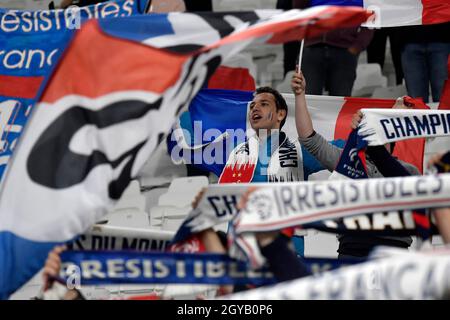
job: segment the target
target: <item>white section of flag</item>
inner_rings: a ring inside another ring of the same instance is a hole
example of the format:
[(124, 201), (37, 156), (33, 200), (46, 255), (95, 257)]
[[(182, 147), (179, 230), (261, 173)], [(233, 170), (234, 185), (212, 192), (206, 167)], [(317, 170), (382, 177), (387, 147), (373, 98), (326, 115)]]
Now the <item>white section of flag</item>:
[(422, 25), (422, 18), (423, 6), (421, 0), (395, 0), (391, 1), (383, 0), (364, 0), (364, 8), (375, 11), (376, 17), (371, 23), (362, 24), (363, 26), (374, 27), (392, 27), (397, 26), (418, 25)]

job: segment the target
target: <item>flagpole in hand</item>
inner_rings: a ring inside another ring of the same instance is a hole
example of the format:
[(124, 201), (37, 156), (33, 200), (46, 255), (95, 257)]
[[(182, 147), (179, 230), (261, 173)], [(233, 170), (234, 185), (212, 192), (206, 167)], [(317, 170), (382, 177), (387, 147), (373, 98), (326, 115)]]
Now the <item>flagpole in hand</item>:
[(302, 58), (303, 53), (304, 43), (305, 40), (303, 39), (302, 38), (299, 52), (297, 72), (299, 72), (301, 70)]

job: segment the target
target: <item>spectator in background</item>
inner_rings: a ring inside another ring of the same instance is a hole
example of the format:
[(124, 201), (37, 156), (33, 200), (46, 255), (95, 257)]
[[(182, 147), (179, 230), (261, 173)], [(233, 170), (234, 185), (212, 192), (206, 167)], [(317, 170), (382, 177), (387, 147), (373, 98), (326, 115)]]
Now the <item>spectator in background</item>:
[[(307, 94), (321, 95), (324, 89), (328, 89), (330, 95), (335, 96), (351, 96), (353, 85), (356, 78), (356, 70), (358, 61), (359, 53), (367, 48), (373, 36), (373, 30), (361, 27), (334, 30), (314, 39), (306, 40), (301, 67), (302, 72), (308, 80)], [(305, 8), (309, 6), (309, 0), (293, 0), (294, 8)]]
[(186, 11), (190, 12), (201, 11), (213, 11), (212, 4), (212, 0), (184, 0), (184, 1), (186, 7)]
[[(300, 41), (293, 41), (291, 42), (283, 43), (283, 50), (284, 56), (283, 60), (284, 74), (285, 76), (290, 70), (295, 70), (296, 64), (296, 60), (298, 56), (300, 48)], [(289, 10), (293, 8), (293, 0), (277, 0), (276, 9)]]
[(60, 7), (64, 9), (72, 5), (77, 5), (75, 6), (81, 7), (91, 5), (98, 3), (105, 2), (109, 0), (63, 0), (60, 5)]
[(450, 51), (450, 21), (449, 23), (430, 25), (411, 26), (405, 27), (401, 31), (404, 44), (401, 51), (401, 59), (408, 95), (414, 98), (421, 97), (426, 103), (429, 102), (429, 88), (431, 84), (432, 102), (439, 102), (444, 83), (448, 76), (447, 64)]
[(401, 85), (404, 77), (401, 62), (401, 47), (402, 38), (399, 32), (398, 28), (382, 28), (374, 31), (374, 34), (372, 40), (367, 48), (367, 63), (378, 63), (382, 69), (384, 68), (386, 45), (388, 37), (389, 38), (390, 50), (395, 71), (396, 79), (396, 85)]
[[(292, 78), (291, 86), (295, 97), (295, 115), (296, 125), (300, 143), (309, 152), (326, 168), (331, 172), (335, 169), (339, 161), (342, 151), (343, 150), (329, 143), (318, 133), (314, 129), (313, 124), (307, 106), (304, 91), (307, 82), (301, 73), (295, 73)], [(338, 237), (339, 243), (338, 253), (340, 258), (351, 258), (355, 257), (360, 258), (367, 257), (371, 250), (376, 246), (382, 245), (387, 246), (403, 248), (408, 248), (412, 242), (412, 237), (391, 237), (367, 235), (355, 235), (345, 234)], [(400, 176), (400, 170), (389, 170), (389, 166), (397, 165), (405, 175), (420, 175), (419, 170), (411, 164), (389, 157), (393, 150), (394, 144), (388, 144), (380, 149), (386, 148), (385, 153), (381, 155), (381, 161), (373, 161), (380, 157), (375, 154), (369, 154), (369, 149), (368, 147), (367, 168), (367, 173), (370, 178), (379, 178), (385, 176)], [(353, 115), (351, 126), (354, 130), (362, 119), (362, 114), (358, 112)], [(399, 99), (393, 107), (401, 109), (407, 108), (403, 99)], [(381, 151), (377, 148), (376, 153)], [(387, 161), (392, 160), (393, 164)]]
[(185, 4), (183, 0), (151, 0), (150, 5), (148, 12), (157, 13), (177, 12), (181, 12), (186, 11), (186, 9)]

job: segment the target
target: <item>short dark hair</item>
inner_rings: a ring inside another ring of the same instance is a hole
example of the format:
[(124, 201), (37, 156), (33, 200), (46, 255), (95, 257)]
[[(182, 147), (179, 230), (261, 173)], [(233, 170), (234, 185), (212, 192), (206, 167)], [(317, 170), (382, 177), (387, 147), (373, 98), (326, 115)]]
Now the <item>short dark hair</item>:
[(286, 102), (283, 96), (276, 90), (270, 87), (264, 86), (266, 87), (261, 87), (256, 89), (254, 96), (264, 93), (269, 93), (273, 95), (275, 99), (277, 112), (279, 110), (285, 110), (286, 114), (285, 118), (281, 121), (280, 126), (280, 130), (284, 125), (287, 117), (288, 111), (288, 107)]

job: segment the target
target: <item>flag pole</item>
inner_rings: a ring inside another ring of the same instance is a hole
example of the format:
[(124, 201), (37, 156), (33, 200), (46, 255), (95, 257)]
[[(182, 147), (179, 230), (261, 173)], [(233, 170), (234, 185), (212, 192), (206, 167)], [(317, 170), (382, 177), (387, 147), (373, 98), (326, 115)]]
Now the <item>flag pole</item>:
[(298, 70), (296, 71), (300, 71), (301, 70), (302, 60), (304, 45), (304, 38), (303, 40), (302, 38), (299, 52), (298, 63)]

